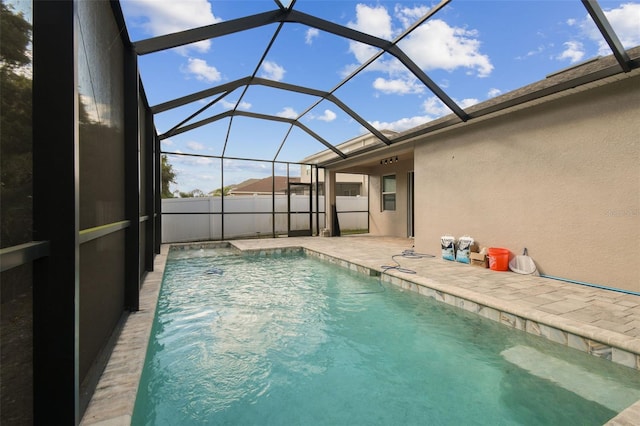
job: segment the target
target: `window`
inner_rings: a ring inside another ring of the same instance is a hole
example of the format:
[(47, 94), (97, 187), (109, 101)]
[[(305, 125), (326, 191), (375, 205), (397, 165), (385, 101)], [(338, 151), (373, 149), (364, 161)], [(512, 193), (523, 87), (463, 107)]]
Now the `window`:
[(395, 175), (382, 176), (382, 210), (385, 211), (385, 210), (394, 211), (396, 210), (396, 179)]

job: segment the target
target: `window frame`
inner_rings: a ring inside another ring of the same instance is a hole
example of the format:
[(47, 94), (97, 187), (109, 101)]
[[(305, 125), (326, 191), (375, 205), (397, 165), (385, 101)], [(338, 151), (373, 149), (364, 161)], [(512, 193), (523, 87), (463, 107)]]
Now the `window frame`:
[[(395, 173), (394, 174), (382, 175), (381, 178), (381, 211), (396, 211), (397, 177)], [(393, 177), (394, 187), (394, 191), (385, 191), (385, 181)], [(390, 197), (388, 196), (393, 196), (393, 208), (387, 208), (385, 198)]]

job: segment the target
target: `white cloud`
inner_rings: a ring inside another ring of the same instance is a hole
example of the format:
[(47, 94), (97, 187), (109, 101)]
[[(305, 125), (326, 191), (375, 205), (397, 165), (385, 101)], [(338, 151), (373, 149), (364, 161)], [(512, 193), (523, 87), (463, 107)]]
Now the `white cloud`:
[(195, 151), (200, 151), (204, 149), (204, 145), (201, 143), (193, 141), (187, 142), (187, 147)]
[(402, 23), (403, 28), (407, 28), (427, 13), (429, 12), (430, 8), (426, 6), (404, 7), (397, 5), (395, 8), (395, 15)]
[(225, 99), (221, 99), (218, 103), (223, 109), (227, 110), (235, 108), (236, 104), (237, 103), (232, 101), (228, 101)]
[(214, 182), (214, 183), (219, 181), (220, 177), (219, 175), (201, 174), (197, 176), (197, 181), (200, 186), (204, 183), (208, 183), (206, 184), (211, 185), (210, 182)]
[(238, 105), (238, 109), (244, 110), (248, 110), (251, 109), (252, 105), (251, 103), (244, 101), (243, 101)]
[[(619, 7), (608, 10), (604, 10), (604, 13), (623, 46), (628, 49), (640, 45), (640, 3), (630, 3), (622, 3)], [(571, 26), (578, 26), (586, 37), (598, 45), (598, 55), (605, 56), (611, 54), (611, 50), (598, 29), (589, 15), (580, 21), (573, 19), (568, 20), (567, 24)]]
[(310, 28), (306, 31), (305, 38), (305, 43), (310, 45), (313, 41), (313, 39), (317, 38), (319, 35), (319, 30), (315, 28)]
[(568, 18), (566, 22), (568, 26), (573, 26), (577, 24), (577, 20), (573, 18), (570, 18), (569, 20)]
[[(426, 100), (423, 104), (423, 110), (433, 119), (441, 117), (451, 113), (452, 112), (438, 97), (432, 96)], [(454, 101), (459, 107), (463, 109), (476, 104), (480, 101), (474, 98), (466, 98), (459, 101), (454, 99)]]
[(480, 44), (477, 31), (449, 26), (444, 20), (434, 19), (426, 22), (418, 28), (399, 44), (406, 54), (410, 57), (424, 70), (441, 69), (452, 71), (458, 68), (466, 68), (475, 73), (479, 77), (487, 77), (494, 69), (488, 56), (480, 53)]
[(275, 114), (277, 116), (285, 118), (293, 119), (297, 118), (299, 114), (292, 108), (290, 107), (286, 107), (281, 111)]
[(582, 43), (577, 41), (569, 41), (564, 43), (565, 49), (561, 54), (555, 58), (561, 60), (569, 59), (571, 63), (575, 63), (579, 61), (583, 58), (585, 54), (584, 47)]
[[(370, 35), (385, 39), (391, 39), (393, 35), (391, 17), (388, 13), (387, 9), (383, 6), (370, 7), (359, 3), (356, 7), (356, 22), (348, 22), (348, 27)], [(363, 63), (376, 53), (379, 49), (359, 42), (351, 41), (349, 49), (354, 55), (359, 63)]]
[(630, 48), (640, 45), (640, 3), (624, 3), (619, 8), (604, 12), (606, 16), (619, 38), (625, 48)]
[[(120, 2), (126, 15), (135, 19), (133, 25), (143, 28), (151, 36), (156, 36), (173, 33), (192, 28), (213, 24), (222, 20), (215, 17), (212, 11), (210, 3), (206, 0), (174, 1), (144, 0), (124, 0)], [(194, 44), (187, 47), (204, 52), (208, 51), (211, 43), (208, 39)], [(186, 48), (179, 51), (186, 52)]]
[(434, 117), (439, 117), (451, 112), (448, 107), (441, 102), (437, 97), (433, 96), (424, 101), (422, 106), (424, 111), (430, 116)]
[(283, 67), (274, 62), (270, 61), (264, 61), (261, 68), (262, 71), (261, 76), (262, 77), (273, 80), (278, 81), (282, 80), (286, 71)]
[(164, 146), (169, 147), (174, 146), (174, 142), (169, 138), (168, 138), (161, 141), (161, 145)]
[(460, 107), (464, 109), (465, 108), (472, 106), (479, 103), (481, 101), (475, 98), (466, 98), (460, 101), (456, 101)]
[[(170, 158), (170, 162), (175, 165), (180, 165), (187, 166), (191, 167), (195, 165), (206, 165), (213, 164), (215, 160), (211, 158), (207, 157), (202, 157), (188, 156), (178, 155)], [(175, 150), (174, 153), (185, 153), (181, 150)], [(189, 170), (182, 167), (177, 170), (182, 170), (184, 171)]]
[(195, 164), (202, 165), (207, 165), (214, 164), (214, 161), (218, 161), (208, 157), (196, 157), (194, 160)]
[(408, 118), (403, 118), (399, 120), (392, 122), (388, 122), (374, 121), (369, 123), (374, 127), (379, 130), (391, 130), (399, 132), (413, 128), (432, 120), (432, 117), (426, 116), (415, 116)]
[(521, 60), (523, 59), (541, 54), (545, 51), (546, 47), (544, 45), (540, 45), (537, 49), (531, 50), (527, 52), (525, 56), (520, 56), (516, 57), (516, 59)]
[(328, 109), (326, 109), (322, 115), (316, 118), (319, 120), (327, 122), (330, 122), (335, 120), (337, 116), (334, 112)]
[(343, 67), (343, 68), (339, 73), (343, 79), (344, 78), (345, 78), (351, 74), (357, 69), (359, 65), (357, 64), (348, 64)]
[[(401, 48), (423, 69), (444, 69), (450, 71), (462, 67), (476, 72), (479, 77), (486, 77), (492, 72), (493, 67), (488, 56), (480, 53), (479, 31), (456, 27), (452, 27), (442, 19), (430, 19), (414, 31), (404, 40), (400, 44)], [(413, 7), (396, 7), (396, 16), (403, 24), (405, 28), (427, 13), (430, 9), (425, 6)]]
[(417, 79), (408, 76), (404, 78), (387, 79), (380, 77), (375, 79), (373, 85), (375, 89), (387, 94), (409, 94), (422, 93), (425, 89), (423, 85), (417, 81)]
[[(392, 122), (387, 122), (375, 121), (369, 123), (378, 130), (388, 129), (399, 132), (408, 130), (433, 120), (451, 113), (451, 112), (437, 97), (432, 96), (423, 103), (422, 107), (426, 114), (407, 118), (402, 118)], [(480, 102), (478, 99), (470, 98), (469, 98), (458, 101), (453, 100), (463, 109)]]
[(495, 88), (491, 88), (487, 94), (488, 98), (492, 98), (500, 95), (503, 92), (499, 89)]
[[(228, 101), (225, 99), (223, 99), (219, 101), (220, 105), (226, 110), (236, 108), (237, 101)], [(237, 107), (237, 109), (242, 110), (247, 110), (251, 109), (252, 105), (251, 103), (244, 101), (242, 101)]]
[[(426, 22), (401, 41), (399, 45), (408, 56), (423, 70), (443, 69), (449, 72), (462, 67), (479, 77), (486, 77), (492, 72), (493, 66), (488, 56), (481, 53), (478, 31), (449, 26), (444, 20), (433, 19)], [(384, 93), (402, 94), (423, 92), (424, 88), (416, 81), (412, 73), (395, 58), (387, 59), (383, 56), (367, 67), (367, 71), (381, 71), (387, 73), (390, 78), (379, 78), (375, 80), (374, 87)], [(385, 39), (391, 39), (403, 29), (393, 28), (392, 19), (385, 7), (381, 6), (372, 7), (360, 4), (356, 8), (356, 21), (347, 25), (352, 28)], [(395, 16), (405, 28), (428, 11), (428, 7), (407, 7), (395, 6)], [(353, 53), (358, 63), (363, 63), (368, 60), (379, 50), (374, 47), (351, 41), (349, 52)], [(355, 68), (354, 64), (346, 67), (344, 73)]]
[[(640, 3), (624, 3), (617, 8), (606, 11), (604, 13), (619, 39), (622, 44), (626, 49), (640, 45)], [(592, 38), (599, 43), (599, 55), (607, 55), (612, 53), (606, 42), (602, 37), (594, 24), (590, 22), (591, 29), (590, 33)]]
[(206, 61), (202, 59), (193, 58), (189, 58), (188, 63), (186, 67), (182, 67), (182, 72), (193, 75), (197, 79), (201, 81), (205, 81), (210, 83), (218, 81), (221, 79), (221, 75), (219, 71), (213, 66), (208, 65)]
[(356, 22), (349, 22), (348, 27), (374, 36), (386, 39), (391, 39), (393, 35), (391, 20), (391, 17), (385, 7), (380, 5), (372, 7), (362, 4), (358, 4), (356, 7)]

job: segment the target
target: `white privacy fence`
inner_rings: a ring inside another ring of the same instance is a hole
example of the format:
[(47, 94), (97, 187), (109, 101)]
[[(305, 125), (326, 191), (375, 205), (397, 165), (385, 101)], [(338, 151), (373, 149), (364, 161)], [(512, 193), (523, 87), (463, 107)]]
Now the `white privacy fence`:
[[(162, 200), (162, 243), (214, 240), (223, 239), (222, 197), (197, 197), (195, 198), (174, 198)], [(245, 238), (273, 235), (275, 218), (275, 235), (286, 235), (288, 231), (287, 195), (276, 195), (275, 199), (270, 195), (255, 195), (253, 196), (229, 196), (224, 198), (224, 239)], [(340, 230), (368, 230), (368, 198), (364, 197), (338, 196), (336, 200)], [(291, 226), (293, 230), (309, 229), (316, 230), (315, 197), (312, 197), (312, 222), (310, 227), (308, 213), (291, 215)], [(295, 194), (291, 199), (291, 212), (309, 211), (309, 196)], [(324, 213), (319, 213), (320, 229), (326, 227)], [(319, 204), (324, 210), (324, 196), (319, 196)]]

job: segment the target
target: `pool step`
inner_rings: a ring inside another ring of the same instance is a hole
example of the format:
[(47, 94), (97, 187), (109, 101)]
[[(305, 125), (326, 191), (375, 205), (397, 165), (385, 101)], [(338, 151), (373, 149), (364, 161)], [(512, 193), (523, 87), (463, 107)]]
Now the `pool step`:
[(536, 376), (550, 381), (580, 396), (585, 399), (593, 401), (616, 412), (622, 411), (640, 399), (640, 389), (630, 388), (608, 378), (593, 373), (585, 369), (558, 358), (548, 355), (530, 347), (520, 345), (504, 350), (501, 354), (507, 361), (523, 369)]

